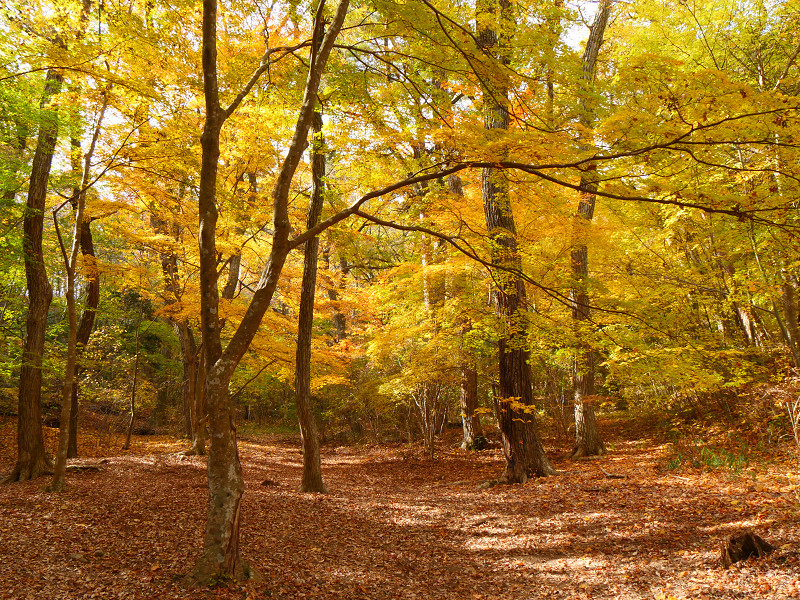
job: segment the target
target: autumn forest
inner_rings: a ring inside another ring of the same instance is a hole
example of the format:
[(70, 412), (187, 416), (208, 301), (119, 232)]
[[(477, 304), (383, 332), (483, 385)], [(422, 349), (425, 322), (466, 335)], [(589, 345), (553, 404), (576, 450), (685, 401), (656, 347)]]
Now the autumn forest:
[(0, 7), (0, 445), (0, 598), (699, 598), (800, 597), (800, 56), (800, 4), (791, 0), (311, 0), (33, 0)]

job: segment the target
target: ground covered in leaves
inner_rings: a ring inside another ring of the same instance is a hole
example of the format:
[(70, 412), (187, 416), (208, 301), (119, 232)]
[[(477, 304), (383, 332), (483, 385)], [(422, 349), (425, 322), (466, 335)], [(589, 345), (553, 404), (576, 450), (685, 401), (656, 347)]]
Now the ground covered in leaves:
[[(128, 454), (113, 443), (82, 449), (87, 457), (72, 464), (99, 463), (99, 470), (70, 472), (65, 494), (43, 493), (45, 479), (0, 487), (0, 599), (165, 598), (308, 599), (455, 599), (562, 598), (567, 599), (800, 598), (800, 509), (796, 458), (787, 447), (784, 457), (741, 470), (696, 468), (668, 469), (669, 447), (654, 441), (629, 439), (620, 431), (608, 456), (576, 462), (554, 461), (563, 474), (517, 486), (479, 487), (500, 473), (502, 461), (498, 450), (469, 454), (445, 442), (435, 461), (424, 458), (417, 447), (325, 447), (323, 462), (328, 495), (298, 494), (302, 458), (298, 445), (276, 439), (249, 439), (240, 444), (247, 486), (243, 507), (242, 554), (264, 577), (264, 583), (187, 589), (180, 582), (199, 553), (207, 505), (205, 459), (178, 455), (185, 445), (165, 438), (138, 438)], [(726, 535), (749, 527), (778, 548), (769, 557), (741, 562), (726, 570), (719, 565), (719, 543)], [(10, 471), (14, 457), (12, 419), (0, 422), (0, 471)]]

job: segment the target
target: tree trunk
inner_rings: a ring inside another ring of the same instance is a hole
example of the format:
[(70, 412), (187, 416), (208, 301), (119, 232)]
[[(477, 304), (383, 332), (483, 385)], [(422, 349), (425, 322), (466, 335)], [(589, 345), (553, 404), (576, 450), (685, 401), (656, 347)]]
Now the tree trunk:
[(130, 447), (135, 418), (136, 403), (135, 405), (137, 387), (138, 369), (140, 358), (140, 330), (144, 306), (142, 302), (136, 328), (135, 349), (134, 371), (133, 371), (129, 401), (130, 414), (126, 437), (122, 450), (128, 450)]
[[(586, 230), (593, 217), (595, 207), (597, 184), (596, 165), (590, 163), (581, 176), (579, 205), (573, 221), (571, 261), (572, 279), (571, 293), (573, 326), (577, 342), (575, 363), (573, 369), (573, 394), (576, 429), (576, 444), (570, 456), (575, 459), (583, 456), (604, 454), (606, 450), (598, 430), (593, 398), (595, 391), (594, 376), (595, 362), (594, 351), (585, 338), (587, 333), (583, 324), (590, 319), (590, 302), (586, 282), (588, 275), (588, 247), (586, 241)], [(592, 25), (583, 60), (583, 71), (581, 79), (581, 124), (588, 129), (594, 120), (589, 98), (589, 89), (593, 81), (596, 62), (610, 12), (611, 1), (601, 0), (596, 17)]]
[[(195, 455), (205, 455), (205, 435), (206, 413), (204, 404), (202, 378), (204, 374), (202, 357), (198, 358), (199, 353), (192, 329), (185, 316), (167, 317), (171, 322), (178, 338), (181, 350), (183, 372), (182, 385), (182, 394), (184, 418), (184, 429), (192, 444), (191, 448), (183, 453), (188, 456)], [(166, 305), (174, 305), (182, 302), (183, 293), (178, 266), (178, 257), (175, 252), (161, 254), (162, 275), (166, 291), (165, 300)], [(151, 223), (156, 232), (173, 237), (180, 241), (181, 227), (175, 222), (169, 223), (153, 213)], [(177, 195), (177, 206), (182, 204), (186, 185), (181, 183)], [(234, 277), (238, 284), (238, 261)]]
[(203, 582), (220, 575), (237, 579), (247, 579), (254, 575), (247, 563), (240, 559), (239, 538), (241, 499), (245, 489), (236, 438), (235, 417), (228, 390), (229, 380), (215, 372), (208, 375), (206, 387), (209, 414), (210, 438), (208, 465), (209, 495), (209, 508), (205, 533), (203, 554), (194, 568), (192, 577), (195, 581)]
[[(499, 342), (499, 421), (506, 465), (499, 479), (500, 483), (523, 483), (533, 476), (549, 475), (555, 473), (545, 454), (539, 436), (532, 405), (531, 377), (526, 337), (526, 291), (520, 275), (521, 264), (507, 182), (502, 172), (491, 168), (483, 168), (482, 173), (482, 194), (488, 235), (491, 241), (493, 265), (501, 267), (494, 272), (496, 284), (494, 292), (497, 313), (506, 330), (502, 333)], [(504, 39), (512, 30), (510, 7), (506, 0), (500, 0), (499, 9), (493, 0), (483, 0), (478, 6), (478, 21), (481, 25), (478, 34), (478, 42), (494, 59), (481, 75), (485, 87), (483, 93), (485, 128), (490, 131), (498, 129), (507, 130), (510, 123), (508, 107), (507, 43)]]
[[(77, 348), (80, 356), (88, 343), (94, 324), (97, 309), (99, 305), (100, 291), (100, 275), (98, 270), (89, 219), (84, 221), (81, 231), (81, 250), (83, 257), (85, 274), (87, 281), (86, 297), (83, 312), (78, 326), (77, 339)], [(71, 395), (71, 419), (68, 452), (68, 458), (77, 458), (77, 434), (79, 381), (84, 369), (77, 367)]]
[(477, 372), (474, 368), (464, 365), (461, 369), (462, 376), (461, 381), (459, 401), (462, 420), (463, 438), (461, 448), (471, 450), (475, 449), (475, 438), (480, 432), (480, 422), (478, 414), (476, 413), (477, 405)]
[[(43, 114), (33, 161), (23, 227), (24, 234), (23, 247), (29, 304), (20, 376), (18, 401), (17, 462), (7, 481), (21, 481), (35, 478), (50, 470), (52, 465), (45, 451), (41, 421), (41, 403), (42, 361), (48, 310), (52, 299), (52, 289), (45, 270), (42, 246), (43, 222), (45, 203), (51, 166), (58, 135), (58, 117), (54, 111)], [(46, 76), (44, 92), (41, 103), (43, 109), (47, 107), (53, 97), (60, 92), (63, 80), (61, 74), (50, 69)]]
[(187, 413), (187, 427), (192, 444), (191, 448), (183, 454), (201, 456), (206, 455), (206, 433), (207, 413), (204, 401), (203, 385), (205, 373), (203, 366), (204, 360), (199, 352), (191, 327), (185, 322), (175, 323), (181, 347), (183, 370), (182, 392), (183, 404)]
[[(209, 491), (209, 508), (202, 554), (188, 578), (191, 583), (204, 583), (215, 577), (249, 578), (257, 576), (239, 556), (240, 505), (244, 487), (236, 440), (235, 413), (229, 394), (229, 382), (236, 368), (249, 347), (271, 302), (290, 248), (289, 196), (292, 180), (302, 156), (314, 115), (314, 108), (321, 75), (347, 12), (348, 0), (340, 0), (320, 48), (313, 47), (303, 99), (292, 139), (278, 174), (272, 194), (273, 212), (273, 241), (269, 257), (239, 325), (223, 352), (220, 331), (216, 236), (218, 213), (216, 202), (217, 175), (220, 152), (220, 132), (224, 123), (269, 65), (270, 55), (268, 50), (248, 84), (226, 110), (220, 105), (217, 75), (217, 0), (203, 0), (202, 68), (205, 103), (205, 120), (201, 141), (202, 150), (199, 189), (199, 224), (201, 325), (203, 352), (206, 363), (205, 390), (211, 435), (208, 465)], [(314, 20), (316, 33), (323, 27), (322, 5)]]
[[(76, 361), (80, 357), (89, 340), (93, 327), (100, 294), (100, 282), (90, 225), (91, 219), (82, 218), (79, 230), (80, 250), (82, 255), (85, 275), (87, 282), (86, 297), (83, 312), (77, 328), (76, 341)], [(93, 142), (86, 157), (80, 155), (80, 140), (75, 136), (72, 140), (73, 158), (73, 170), (79, 177), (79, 185), (73, 188), (73, 193), (70, 201), (77, 220), (80, 203), (85, 203), (86, 187), (88, 182), (89, 168), (103, 120), (102, 115), (97, 124), (93, 136)], [(70, 416), (67, 458), (77, 458), (77, 436), (79, 403), (78, 399), (80, 377), (83, 370), (76, 363), (70, 398)], [(104, 116), (107, 104), (106, 94), (102, 111)]]
[[(303, 447), (303, 472), (300, 491), (324, 493), (326, 490), (322, 480), (320, 450), (318, 430), (311, 403), (310, 374), (312, 331), (318, 259), (319, 238), (315, 237), (305, 243), (304, 256), (304, 265), (298, 321), (298, 334), (296, 354), (295, 396)], [(307, 229), (314, 226), (318, 223), (323, 207), (325, 166), (324, 141), (322, 134), (322, 114), (319, 110), (314, 113), (311, 129), (312, 137), (310, 155), (312, 166), (312, 188), (307, 218)], [(320, 40), (314, 40), (315, 44), (320, 44)]]
[[(80, 184), (70, 201), (74, 208), (74, 219), (71, 252), (67, 254), (60, 231), (57, 214), (62, 205), (53, 212), (54, 224), (65, 267), (67, 282), (66, 296), (68, 319), (68, 333), (67, 356), (62, 394), (62, 410), (59, 443), (55, 464), (53, 480), (50, 487), (50, 491), (62, 491), (65, 486), (65, 472), (73, 423), (73, 412), (77, 412), (77, 406), (73, 407), (73, 393), (76, 383), (77, 360), (81, 350), (78, 346), (78, 323), (75, 292), (78, 256), (83, 244), (84, 225), (88, 224), (85, 220), (85, 191), (89, 178), (92, 159), (100, 133), (108, 101), (107, 94), (104, 99), (98, 118), (89, 149), (85, 157), (80, 157), (80, 144), (73, 143), (73, 165), (81, 175)], [(81, 170), (81, 158), (86, 158)]]
[[(343, 289), (345, 285), (345, 279), (349, 272), (350, 268), (343, 256), (339, 258), (339, 263), (341, 275), (340, 279), (338, 283), (329, 275), (324, 279), (328, 280), (323, 284), (328, 298), (333, 305), (332, 314), (332, 319), (334, 328), (333, 343), (339, 343), (347, 337), (347, 323), (345, 314), (341, 310), (337, 302), (340, 298), (339, 289)], [(325, 269), (329, 274), (331, 270), (330, 251), (330, 244), (326, 244), (323, 248), (322, 254), (325, 265)]]

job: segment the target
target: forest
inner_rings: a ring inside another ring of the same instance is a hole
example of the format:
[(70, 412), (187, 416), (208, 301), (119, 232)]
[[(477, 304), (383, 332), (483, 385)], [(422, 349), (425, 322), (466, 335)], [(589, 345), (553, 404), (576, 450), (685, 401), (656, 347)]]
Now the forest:
[(0, 552), (0, 596), (70, 598), (679, 598), (800, 597), (800, 56), (800, 5), (794, 0), (166, 0), (10, 0), (0, 10)]

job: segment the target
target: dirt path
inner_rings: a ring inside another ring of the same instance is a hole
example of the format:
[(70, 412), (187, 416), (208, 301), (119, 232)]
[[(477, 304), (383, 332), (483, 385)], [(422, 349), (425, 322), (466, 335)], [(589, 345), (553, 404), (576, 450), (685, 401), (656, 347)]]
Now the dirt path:
[[(556, 463), (566, 473), (520, 486), (479, 489), (478, 485), (501, 471), (498, 452), (471, 454), (453, 449), (431, 463), (400, 449), (325, 448), (324, 475), (330, 495), (303, 495), (294, 491), (300, 479), (301, 452), (291, 445), (250, 443), (241, 448), (247, 483), (243, 512), (243, 554), (266, 578), (262, 585), (186, 591), (176, 583), (196, 558), (202, 535), (207, 495), (203, 459), (179, 457), (169, 445), (159, 454), (110, 458), (100, 471), (70, 474), (67, 493), (55, 496), (41, 492), (44, 480), (0, 487), (0, 598), (185, 598), (452, 599), (563, 598), (627, 599), (800, 597), (798, 499), (796, 481), (774, 464), (771, 472), (733, 476), (728, 472), (670, 474), (659, 469), (660, 449), (621, 441), (610, 456), (578, 463)], [(718, 541), (728, 533), (749, 526), (779, 548), (773, 556), (723, 570), (718, 563)], [(627, 476), (611, 480), (602, 472)]]

